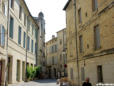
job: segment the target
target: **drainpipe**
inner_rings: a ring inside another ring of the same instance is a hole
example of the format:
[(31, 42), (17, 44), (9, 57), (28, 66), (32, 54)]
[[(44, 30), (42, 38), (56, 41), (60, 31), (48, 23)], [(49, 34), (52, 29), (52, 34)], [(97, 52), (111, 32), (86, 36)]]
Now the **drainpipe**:
[(26, 67), (25, 65), (26, 70), (25, 75), (25, 82), (27, 82), (27, 51), (28, 43), (27, 45), (28, 37), (28, 25), (27, 23), (27, 27), (26, 34), (27, 32), (26, 37), (26, 61), (25, 59), (26, 63)]
[(9, 0), (8, 0), (8, 4), (7, 13), (7, 34), (6, 47), (6, 63), (5, 70), (6, 68), (5, 73), (5, 86), (9, 85), (8, 84), (8, 74), (7, 76), (8, 70), (8, 38), (9, 26)]
[(79, 60), (78, 51), (78, 36), (77, 27), (76, 14), (76, 0), (74, 0), (74, 17), (75, 21), (74, 19), (75, 26), (75, 30), (76, 40), (76, 56), (77, 54), (76, 59), (77, 68), (78, 76), (78, 85), (80, 85), (80, 81), (79, 72), (79, 63), (78, 58)]

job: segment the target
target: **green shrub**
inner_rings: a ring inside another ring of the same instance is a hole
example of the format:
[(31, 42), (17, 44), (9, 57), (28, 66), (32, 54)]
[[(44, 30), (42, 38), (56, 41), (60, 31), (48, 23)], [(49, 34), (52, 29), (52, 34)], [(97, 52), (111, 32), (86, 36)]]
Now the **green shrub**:
[(41, 66), (34, 67), (34, 69), (31, 65), (31, 67), (27, 67), (27, 74), (26, 75), (28, 80), (33, 80), (34, 78), (38, 78), (39, 74), (40, 76), (41, 70)]

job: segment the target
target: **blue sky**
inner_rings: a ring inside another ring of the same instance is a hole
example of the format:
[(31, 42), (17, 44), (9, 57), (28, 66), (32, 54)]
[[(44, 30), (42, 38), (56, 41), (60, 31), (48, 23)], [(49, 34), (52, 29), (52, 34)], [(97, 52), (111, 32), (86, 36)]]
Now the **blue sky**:
[(52, 37), (52, 35), (56, 35), (56, 32), (66, 27), (66, 21), (65, 12), (63, 11), (63, 7), (64, 7), (67, 1), (68, 0), (25, 0), (30, 11), (32, 15), (36, 17), (41, 10), (44, 14), (46, 22), (46, 41), (50, 40)]

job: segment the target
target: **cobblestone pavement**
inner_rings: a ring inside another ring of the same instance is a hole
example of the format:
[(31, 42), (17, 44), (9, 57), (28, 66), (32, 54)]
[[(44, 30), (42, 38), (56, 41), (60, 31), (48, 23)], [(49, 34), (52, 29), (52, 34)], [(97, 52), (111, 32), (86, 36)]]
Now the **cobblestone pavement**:
[(56, 84), (56, 80), (50, 79), (47, 79), (43, 80), (39, 80), (27, 82), (23, 82), (16, 84), (12, 84), (8, 86), (59, 86)]

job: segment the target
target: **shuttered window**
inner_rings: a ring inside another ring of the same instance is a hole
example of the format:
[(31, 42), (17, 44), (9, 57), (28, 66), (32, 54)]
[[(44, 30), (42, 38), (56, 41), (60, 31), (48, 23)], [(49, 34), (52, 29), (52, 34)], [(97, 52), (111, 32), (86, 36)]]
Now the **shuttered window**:
[(28, 16), (27, 17), (27, 30), (30, 31), (30, 20)]
[(14, 26), (13, 28), (14, 24), (14, 20), (11, 16), (10, 19), (10, 26), (9, 33), (9, 37), (13, 39), (13, 34)]
[(78, 15), (79, 23), (82, 23), (82, 18), (81, 11), (81, 7), (78, 11)]
[(30, 37), (28, 35), (27, 40), (27, 50), (30, 50)]
[(0, 46), (4, 47), (5, 45), (5, 31), (4, 26), (1, 25), (0, 28)]
[(31, 40), (31, 51), (33, 54), (33, 40)]
[(79, 38), (79, 42), (80, 48), (80, 53), (84, 52), (83, 51), (83, 43), (82, 34)]
[(18, 34), (18, 44), (21, 44), (21, 27), (19, 25)]
[(100, 47), (100, 34), (99, 25), (96, 25), (94, 28), (94, 38), (95, 50), (99, 49)]
[(25, 49), (25, 45), (26, 43), (25, 44), (26, 40), (26, 33), (24, 32), (23, 42), (23, 46)]
[(22, 8), (23, 7), (19, 6), (19, 19), (22, 19)]
[(92, 0), (92, 9), (93, 11), (97, 10), (98, 6), (98, 1), (96, 0)]
[(27, 17), (25, 13), (24, 15), (24, 23), (25, 27), (26, 25), (27, 19), (26, 21)]
[(14, 0), (10, 0), (10, 8), (14, 9)]
[(54, 59), (56, 58), (52, 57), (52, 65), (54, 65)]

